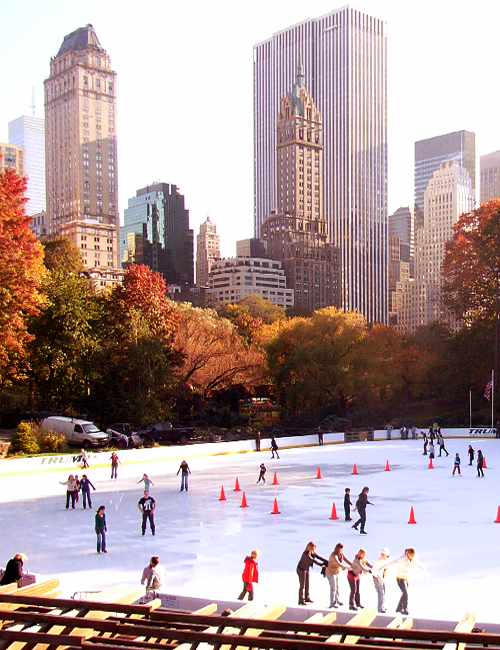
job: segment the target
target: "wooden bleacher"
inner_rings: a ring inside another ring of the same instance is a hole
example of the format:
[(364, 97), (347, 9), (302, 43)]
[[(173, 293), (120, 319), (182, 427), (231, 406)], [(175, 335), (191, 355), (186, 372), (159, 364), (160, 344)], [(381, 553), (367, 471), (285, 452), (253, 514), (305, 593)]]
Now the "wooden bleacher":
[(125, 585), (119, 585), (93, 595), (92, 601), (59, 598), (59, 581), (55, 579), (20, 588), (9, 586), (0, 589), (0, 650), (248, 650), (252, 648), (267, 650), (319, 650), (332, 645), (341, 645), (346, 650), (478, 650), (482, 648), (500, 649), (500, 634), (474, 633), (475, 615), (468, 612), (452, 631), (412, 630), (412, 619), (396, 616), (384, 628), (371, 625), (377, 614), (371, 608), (359, 612), (343, 625), (336, 622), (336, 613), (316, 613), (304, 622), (286, 621), (286, 607), (282, 602), (265, 606), (256, 602), (248, 603), (226, 616), (216, 615), (217, 606), (212, 604), (192, 613), (161, 609), (161, 601), (156, 599), (143, 605), (134, 604), (144, 593), (144, 587), (129, 588)]

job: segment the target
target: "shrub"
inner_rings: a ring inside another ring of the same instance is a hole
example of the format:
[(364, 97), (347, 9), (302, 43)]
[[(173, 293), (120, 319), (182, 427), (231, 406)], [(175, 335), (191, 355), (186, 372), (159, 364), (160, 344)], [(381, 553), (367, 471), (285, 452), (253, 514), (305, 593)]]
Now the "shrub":
[(12, 437), (9, 452), (15, 452), (27, 454), (35, 454), (40, 452), (40, 446), (36, 436), (32, 428), (32, 423), (28, 422), (21, 422), (18, 426), (16, 432)]
[(59, 453), (66, 451), (68, 447), (64, 434), (48, 429), (39, 424), (34, 424), (32, 429), (38, 441), (41, 453), (48, 453), (52, 452)]

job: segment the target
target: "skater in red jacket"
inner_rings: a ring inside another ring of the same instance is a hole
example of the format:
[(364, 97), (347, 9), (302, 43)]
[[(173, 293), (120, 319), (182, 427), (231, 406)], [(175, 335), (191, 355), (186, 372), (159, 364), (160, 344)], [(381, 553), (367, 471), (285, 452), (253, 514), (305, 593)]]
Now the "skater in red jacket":
[(242, 575), (242, 579), (244, 584), (243, 589), (237, 599), (242, 601), (248, 592), (248, 600), (252, 601), (254, 596), (253, 585), (254, 583), (258, 583), (258, 566), (257, 559), (259, 555), (259, 551), (255, 550), (252, 550), (250, 556), (245, 557), (244, 564), (244, 569)]

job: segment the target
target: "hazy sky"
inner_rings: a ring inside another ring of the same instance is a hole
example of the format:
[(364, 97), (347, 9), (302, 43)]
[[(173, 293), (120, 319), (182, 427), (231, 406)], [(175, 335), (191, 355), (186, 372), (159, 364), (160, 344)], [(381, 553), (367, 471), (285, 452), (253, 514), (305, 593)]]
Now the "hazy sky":
[[(121, 215), (137, 189), (157, 180), (176, 184), (185, 197), (195, 235), (208, 214), (219, 229), (223, 256), (235, 255), (235, 240), (253, 236), (253, 161), (252, 46), (282, 29), (310, 17), (320, 16), (344, 5), (333, 0), (230, 2), (226, 0), (201, 1), (123, 0), (0, 0), (0, 24), (2, 28), (2, 65), (0, 69), (0, 141), (8, 141), (8, 122), (23, 114), (31, 114), (32, 86), (35, 90), (36, 114), (43, 117), (43, 80), (48, 76), (50, 58), (56, 55), (65, 35), (88, 23), (93, 24), (102, 46), (106, 49), (118, 74), (118, 108), (119, 206)], [(389, 212), (413, 202), (413, 144), (417, 140), (463, 129), (475, 131), (477, 156), (500, 149), (499, 37), (500, 7), (499, 0), (452, 1), (358, 0), (350, 5), (388, 22), (388, 54)]]

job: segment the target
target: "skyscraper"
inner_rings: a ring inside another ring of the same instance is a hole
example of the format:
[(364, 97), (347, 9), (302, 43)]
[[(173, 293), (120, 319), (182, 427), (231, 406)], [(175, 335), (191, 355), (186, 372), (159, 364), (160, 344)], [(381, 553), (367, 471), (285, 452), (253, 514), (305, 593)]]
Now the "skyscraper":
[(473, 189), (475, 192), (475, 167), (476, 163), (475, 144), (475, 133), (463, 130), (415, 142), (414, 183), (415, 231), (423, 226), (424, 216), (424, 194), (435, 171), (439, 169), (442, 164), (450, 162), (455, 162), (466, 169), (470, 177)]
[(255, 236), (260, 236), (262, 221), (278, 207), (275, 117), (279, 110), (280, 98), (285, 96), (293, 84), (298, 62), (303, 64), (310, 92), (323, 119), (324, 166), (323, 171), (324, 195), (324, 214), (328, 225), (330, 241), (341, 249), (342, 280), (341, 305), (343, 309), (358, 309), (370, 321), (387, 322), (388, 312), (387, 261), (387, 83), (386, 26), (384, 22), (347, 6), (315, 19), (309, 19), (277, 33), (254, 47), (254, 213)]
[(197, 237), (196, 270), (196, 283), (202, 287), (208, 287), (209, 281), (209, 274), (215, 260), (220, 259), (220, 236), (216, 231), (216, 225), (210, 221), (208, 215), (206, 221), (200, 225), (200, 231)]
[(45, 211), (46, 207), (45, 162), (45, 130), (44, 119), (31, 116), (21, 116), (8, 124), (9, 143), (23, 147), (25, 152), (25, 173), (28, 177), (27, 196), (26, 213), (31, 216)]
[(480, 199), (481, 203), (486, 203), (491, 199), (497, 199), (500, 195), (500, 150), (492, 153), (484, 155), (480, 157)]
[(193, 230), (189, 230), (189, 213), (184, 204), (184, 196), (180, 194), (176, 186), (165, 183), (156, 183), (138, 190), (135, 197), (128, 200), (128, 207), (124, 212), (124, 225), (120, 230), (120, 258), (124, 266), (133, 263), (149, 265), (153, 270), (161, 273), (168, 285), (173, 284), (194, 286), (194, 243)]
[(46, 175), (48, 234), (58, 234), (66, 236), (81, 250), (85, 267), (99, 269), (118, 268), (118, 238), (119, 218), (118, 214), (116, 112), (116, 74), (111, 68), (110, 58), (100, 43), (91, 24), (66, 36), (56, 56), (51, 60), (49, 77), (45, 81)]

